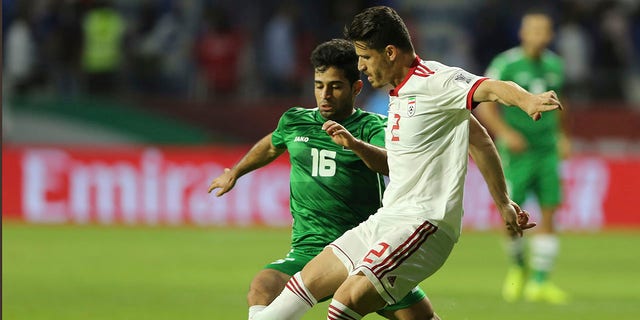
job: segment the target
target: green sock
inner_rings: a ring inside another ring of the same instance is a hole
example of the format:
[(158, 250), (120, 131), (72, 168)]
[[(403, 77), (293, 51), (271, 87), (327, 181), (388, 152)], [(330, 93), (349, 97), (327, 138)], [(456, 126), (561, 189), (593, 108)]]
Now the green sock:
[(542, 283), (546, 281), (548, 276), (548, 271), (534, 270), (532, 275), (532, 279), (536, 282), (538, 283)]

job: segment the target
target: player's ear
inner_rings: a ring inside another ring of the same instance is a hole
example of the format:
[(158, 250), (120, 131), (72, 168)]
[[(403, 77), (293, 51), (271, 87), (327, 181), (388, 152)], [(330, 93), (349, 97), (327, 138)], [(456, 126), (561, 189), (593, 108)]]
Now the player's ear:
[(352, 90), (353, 96), (357, 96), (361, 91), (363, 87), (363, 82), (362, 80), (358, 80), (354, 82), (352, 86)]
[(387, 45), (383, 50), (383, 54), (386, 56), (389, 61), (394, 61), (397, 56), (398, 52), (398, 50), (396, 46), (392, 45)]

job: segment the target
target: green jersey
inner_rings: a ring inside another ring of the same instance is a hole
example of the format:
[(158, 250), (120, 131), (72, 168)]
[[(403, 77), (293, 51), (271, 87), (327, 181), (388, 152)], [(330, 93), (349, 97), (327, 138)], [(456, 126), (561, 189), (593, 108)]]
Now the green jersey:
[[(383, 176), (370, 170), (355, 153), (335, 143), (322, 128), (322, 124), (326, 121), (317, 109), (291, 108), (283, 114), (272, 136), (272, 144), (279, 148), (285, 148), (289, 151), (291, 165), (290, 180), (290, 209), (293, 217), (292, 236), (292, 248), (296, 251), (317, 255), (325, 246), (366, 219), (380, 207), (384, 186)], [(385, 117), (357, 109), (351, 116), (340, 122), (354, 137), (374, 145), (383, 147), (386, 122)]]
[[(487, 76), (496, 80), (513, 81), (528, 91), (535, 94), (553, 90), (560, 96), (564, 80), (564, 68), (562, 58), (550, 51), (545, 51), (539, 60), (529, 59), (524, 53), (520, 46), (506, 51), (495, 57), (488, 68)], [(505, 122), (513, 128), (522, 133), (526, 139), (531, 150), (547, 151), (556, 149), (559, 129), (559, 116), (557, 111), (544, 113), (538, 122), (531, 121), (529, 116), (518, 108), (511, 107), (503, 109), (503, 117)]]

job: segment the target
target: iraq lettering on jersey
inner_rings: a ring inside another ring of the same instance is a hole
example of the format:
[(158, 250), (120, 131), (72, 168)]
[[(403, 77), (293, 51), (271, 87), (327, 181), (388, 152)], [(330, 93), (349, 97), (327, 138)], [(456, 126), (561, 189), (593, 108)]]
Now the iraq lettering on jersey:
[(307, 142), (309, 141), (309, 137), (301, 136), (297, 136), (294, 138), (294, 142)]
[(411, 117), (415, 115), (416, 107), (416, 97), (414, 96), (408, 98), (407, 115), (409, 117)]

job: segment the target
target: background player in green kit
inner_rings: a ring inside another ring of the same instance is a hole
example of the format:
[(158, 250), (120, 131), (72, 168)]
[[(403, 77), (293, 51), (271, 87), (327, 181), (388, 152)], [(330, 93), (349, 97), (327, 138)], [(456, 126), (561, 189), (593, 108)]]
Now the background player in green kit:
[[(553, 220), (554, 213), (561, 202), (561, 185), (559, 173), (559, 161), (569, 153), (569, 141), (561, 117), (566, 119), (566, 112), (549, 112), (536, 122), (527, 121), (528, 115), (516, 108), (503, 108), (499, 111), (496, 103), (486, 103), (477, 110), (480, 120), (496, 138), (512, 200), (520, 204), (524, 203), (527, 193), (532, 192), (536, 197), (542, 213), (541, 222), (537, 228), (537, 234), (531, 238), (531, 255), (530, 264), (525, 258), (524, 238), (512, 236), (507, 245), (507, 250), (514, 264), (509, 268), (503, 289), (503, 297), (508, 301), (515, 301), (523, 295), (527, 301), (544, 301), (552, 303), (564, 303), (567, 299), (567, 295), (548, 280), (548, 275), (555, 261), (559, 247)], [(547, 49), (553, 38), (553, 22), (549, 15), (539, 11), (531, 11), (523, 16), (520, 32), (521, 45), (504, 52), (495, 57), (488, 68), (487, 76), (494, 79), (512, 81), (534, 94), (552, 90), (560, 95), (564, 80), (563, 69), (563, 62), (560, 57)]]
[[(289, 109), (282, 115), (274, 132), (264, 137), (232, 168), (213, 180), (208, 192), (218, 189), (215, 196), (220, 196), (232, 189), (238, 178), (271, 162), (287, 150), (290, 156), (290, 207), (293, 218), (291, 251), (285, 258), (270, 263), (253, 278), (248, 295), (249, 318), (272, 302), (282, 290), (289, 279), (330, 243), (344, 233), (366, 219), (381, 206), (381, 198), (385, 187), (382, 175), (375, 172), (389, 173), (386, 164), (386, 154), (384, 150), (384, 141), (386, 118), (377, 114), (369, 113), (355, 107), (355, 100), (363, 86), (357, 66), (358, 58), (352, 43), (345, 40), (332, 40), (319, 45), (310, 56), (314, 71), (316, 108), (310, 109), (299, 107)], [(416, 315), (433, 314), (432, 308), (423, 291), (417, 288), (396, 305), (389, 306), (378, 313), (390, 319), (415, 319)], [(332, 139), (342, 139), (340, 132), (345, 129), (362, 142), (348, 151)]]

